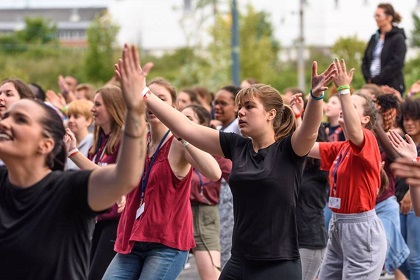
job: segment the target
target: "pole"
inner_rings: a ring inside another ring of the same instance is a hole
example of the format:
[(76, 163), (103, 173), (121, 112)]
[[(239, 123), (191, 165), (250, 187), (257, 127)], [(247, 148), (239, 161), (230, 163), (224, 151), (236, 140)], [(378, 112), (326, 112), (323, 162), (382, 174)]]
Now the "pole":
[(231, 45), (232, 67), (232, 79), (233, 83), (236, 87), (240, 85), (240, 71), (239, 50), (240, 50), (239, 45), (239, 38), (238, 17), (237, 2), (236, 0), (232, 0), (231, 14), (232, 18)]
[(305, 84), (305, 75), (304, 62), (305, 64), (304, 57), (304, 0), (300, 0), (299, 17), (299, 38), (298, 55), (297, 59), (298, 63), (298, 86), (300, 90), (306, 91)]

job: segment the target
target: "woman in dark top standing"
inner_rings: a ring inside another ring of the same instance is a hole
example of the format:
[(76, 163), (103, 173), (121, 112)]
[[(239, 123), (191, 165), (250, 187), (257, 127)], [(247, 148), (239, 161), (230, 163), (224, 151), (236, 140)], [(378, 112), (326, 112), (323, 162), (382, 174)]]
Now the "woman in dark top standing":
[(90, 237), (94, 224), (94, 215), (98, 212), (108, 209), (123, 195), (129, 192), (137, 186), (143, 170), (146, 146), (146, 137), (145, 111), (143, 100), (138, 94), (145, 85), (145, 75), (150, 70), (150, 66), (143, 71), (138, 65), (121, 63), (119, 69), (124, 73), (129, 72), (139, 76), (136, 84), (129, 85), (122, 79), (123, 95), (127, 110), (118, 164), (87, 171), (62, 172), (66, 157), (63, 139), (65, 132), (62, 121), (55, 110), (41, 102), (26, 99), (18, 101), (7, 110), (0, 122), (0, 157), (7, 167), (0, 169), (0, 276), (1, 280), (24, 279), (67, 279), (71, 280), (87, 279)]
[[(258, 84), (242, 89), (238, 94), (235, 101), (239, 109), (238, 116), (241, 133), (247, 137), (232, 133), (220, 132), (191, 122), (185, 115), (163, 102), (147, 88), (141, 91), (148, 108), (179, 137), (214, 155), (223, 156), (232, 160), (232, 170), (229, 182), (233, 196), (235, 217), (231, 258), (223, 269), (220, 279), (275, 279), (281, 277), (285, 279), (301, 279), (302, 275), (298, 248), (296, 218), (296, 208), (298, 188), (301, 178), (305, 156), (315, 142), (319, 126), (322, 120), (323, 92), (335, 73), (335, 66), (331, 64), (325, 72), (318, 76), (316, 61), (313, 66), (311, 95), (302, 124), (295, 130), (294, 116), (290, 108), (286, 108), (278, 91), (268, 85)], [(137, 85), (137, 77), (133, 75), (125, 77)]]
[(401, 22), (401, 16), (396, 12), (391, 4), (386, 3), (382, 3), (378, 5), (374, 16), (379, 29), (372, 36), (366, 48), (362, 62), (362, 70), (364, 78), (367, 83), (373, 83), (379, 85), (387, 85), (399, 91), (402, 95), (405, 90), (405, 86), (403, 74), (404, 61), (407, 47), (405, 41), (406, 37), (403, 29), (399, 28), (392, 24)]

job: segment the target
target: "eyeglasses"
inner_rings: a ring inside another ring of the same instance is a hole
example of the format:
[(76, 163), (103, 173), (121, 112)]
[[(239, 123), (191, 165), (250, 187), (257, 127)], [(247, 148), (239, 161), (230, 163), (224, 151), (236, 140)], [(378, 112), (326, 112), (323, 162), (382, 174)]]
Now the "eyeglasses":
[(214, 108), (217, 104), (218, 105), (222, 107), (224, 107), (229, 105), (233, 105), (233, 103), (230, 103), (223, 101), (214, 100), (212, 103), (212, 104)]

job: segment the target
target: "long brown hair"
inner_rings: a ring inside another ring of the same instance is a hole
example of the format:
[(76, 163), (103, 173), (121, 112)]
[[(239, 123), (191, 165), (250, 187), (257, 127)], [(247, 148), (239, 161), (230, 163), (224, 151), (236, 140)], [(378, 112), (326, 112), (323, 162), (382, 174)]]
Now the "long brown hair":
[(296, 124), (295, 117), (290, 107), (284, 105), (283, 100), (279, 92), (271, 86), (263, 84), (253, 84), (248, 87), (241, 89), (237, 95), (235, 101), (236, 104), (242, 104), (244, 100), (251, 100), (255, 98), (260, 101), (267, 112), (273, 109), (277, 110), (276, 111), (276, 115), (273, 121), (273, 128), (275, 132), (275, 137), (276, 141), (285, 138), (296, 130)]
[[(98, 89), (96, 93), (101, 95), (106, 111), (110, 114), (111, 120), (111, 129), (109, 138), (105, 147), (105, 153), (109, 155), (110, 154), (114, 153), (115, 149), (121, 138), (122, 128), (124, 124), (124, 120), (126, 112), (125, 104), (122, 96), (122, 92), (120, 88), (112, 85), (107, 85), (99, 89)], [(94, 142), (89, 152), (91, 154), (95, 154), (98, 148), (99, 142), (100, 137), (104, 130), (99, 126), (95, 124), (94, 131)]]

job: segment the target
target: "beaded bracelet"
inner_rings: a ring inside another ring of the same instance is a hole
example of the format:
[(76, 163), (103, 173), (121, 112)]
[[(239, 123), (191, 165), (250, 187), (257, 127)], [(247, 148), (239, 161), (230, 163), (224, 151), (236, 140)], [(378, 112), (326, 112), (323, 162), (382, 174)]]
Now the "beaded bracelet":
[(318, 97), (313, 95), (312, 90), (311, 88), (310, 93), (310, 95), (312, 99), (317, 100), (322, 100), (324, 97), (324, 91), (322, 91), (322, 94)]

